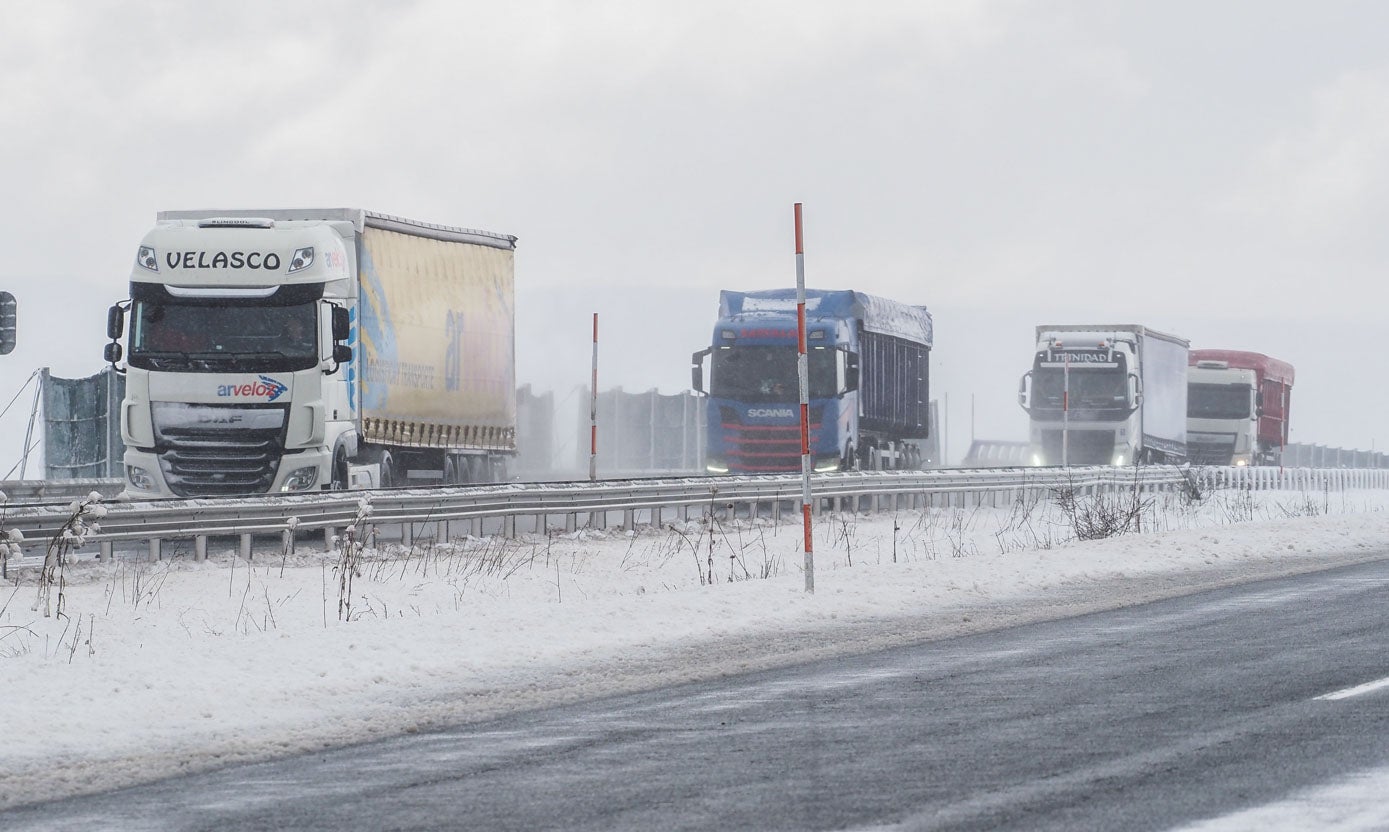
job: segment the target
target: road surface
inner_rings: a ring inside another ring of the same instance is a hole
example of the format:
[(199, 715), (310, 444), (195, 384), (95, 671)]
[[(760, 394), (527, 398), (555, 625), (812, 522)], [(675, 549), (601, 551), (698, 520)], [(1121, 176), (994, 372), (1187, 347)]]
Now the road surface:
[(1199, 593), (1146, 605), (518, 715), (473, 725), (0, 812), (0, 830), (510, 829), (621, 830), (678, 829), (1169, 829), (1206, 821), (1206, 828), (1383, 828), (1389, 820), (1389, 700), (1389, 560)]

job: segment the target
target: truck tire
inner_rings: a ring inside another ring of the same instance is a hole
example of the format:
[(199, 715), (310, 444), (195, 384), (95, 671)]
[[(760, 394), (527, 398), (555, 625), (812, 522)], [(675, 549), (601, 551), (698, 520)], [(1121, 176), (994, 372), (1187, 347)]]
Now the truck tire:
[(868, 471), (877, 470), (877, 466), (876, 441), (870, 440), (858, 449), (858, 459), (859, 465), (858, 470), (863, 470)]
[(394, 460), (390, 451), (382, 449), (379, 453), (378, 458), (378, 462), (380, 470), (380, 477), (379, 486), (382, 488), (391, 488), (396, 486), (396, 473)]
[(335, 452), (331, 465), (329, 491), (336, 491), (346, 490), (348, 486), (348, 462), (345, 448), (339, 447)]

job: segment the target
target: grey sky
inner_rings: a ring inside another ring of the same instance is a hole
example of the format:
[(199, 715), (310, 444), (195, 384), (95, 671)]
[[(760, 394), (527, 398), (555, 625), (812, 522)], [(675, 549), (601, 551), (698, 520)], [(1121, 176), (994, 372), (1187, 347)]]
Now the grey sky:
[[(1262, 350), (1296, 364), (1293, 440), (1363, 448), (1387, 442), (1380, 363), (1389, 239), (1379, 231), (1389, 195), (1389, 6), (1371, 2), (935, 2), (441, 3), (36, 3), (7, 5), (0, 31), (0, 161), (7, 194), (0, 234), (0, 285), (20, 297), (21, 348), (0, 360), (0, 393), (6, 401), (36, 366), (74, 377), (99, 370), (106, 306), (123, 297), (136, 243), (159, 209), (349, 206), (518, 235), (518, 380), (562, 393), (587, 380), (589, 315), (602, 316), (602, 387), (685, 389), (689, 354), (708, 338), (719, 289), (792, 286), (791, 203), (805, 202), (807, 282), (816, 287), (855, 288), (931, 307), (936, 319), (935, 396), (950, 395), (950, 441), (956, 456), (969, 438), (971, 397), (978, 436), (1024, 439), (1026, 421), (1014, 398), (1037, 322), (1138, 322), (1190, 337), (1193, 346)], [(0, 421), (0, 434), (23, 428), (13, 414)], [(0, 437), (0, 462), (18, 455)]]

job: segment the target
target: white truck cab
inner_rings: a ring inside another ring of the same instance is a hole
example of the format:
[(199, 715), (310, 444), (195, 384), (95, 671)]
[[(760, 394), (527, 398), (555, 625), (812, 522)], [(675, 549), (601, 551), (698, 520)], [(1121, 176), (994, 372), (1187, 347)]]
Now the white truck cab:
[[(121, 416), (127, 491), (131, 497), (191, 497), (316, 490), (333, 485), (332, 454), (340, 432), (351, 429), (351, 393), (343, 363), (351, 361), (349, 312), (356, 290), (354, 253), (334, 223), (282, 221), (250, 217), (161, 220), (141, 241), (131, 276), (129, 301), (111, 308), (107, 357), (113, 364), (125, 357), (127, 381)], [(129, 333), (123, 357), (119, 342), (127, 319)]]
[(1186, 455), (1187, 340), (1139, 325), (1045, 325), (1037, 327), (1033, 365), (1019, 383), (1019, 403), (1030, 416), (1030, 464), (1035, 465), (1124, 465), (1183, 461)]
[(1247, 466), (1255, 464), (1258, 454), (1259, 409), (1257, 400), (1259, 387), (1255, 369), (1230, 367), (1229, 362), (1221, 360), (1200, 360), (1189, 368), (1188, 437), (1192, 462), (1198, 464)]

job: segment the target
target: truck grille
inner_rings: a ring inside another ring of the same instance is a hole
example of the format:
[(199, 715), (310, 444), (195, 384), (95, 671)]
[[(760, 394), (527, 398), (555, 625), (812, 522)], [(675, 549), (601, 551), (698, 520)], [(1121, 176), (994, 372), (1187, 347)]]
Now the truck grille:
[[(720, 426), (727, 449), (729, 472), (761, 473), (801, 472), (801, 442), (799, 422), (788, 425), (745, 424), (740, 421), (735, 411), (729, 408), (721, 408)], [(823, 408), (815, 407), (809, 411), (809, 427), (813, 448), (823, 419)]]
[(1191, 464), (1202, 465), (1227, 466), (1231, 464), (1233, 458), (1236, 438), (1234, 434), (1188, 434), (1188, 459)]
[[(1066, 462), (1071, 465), (1108, 465), (1112, 463), (1114, 452), (1114, 432), (1108, 431), (1070, 430), (1066, 443)], [(1047, 430), (1042, 432), (1044, 463), (1050, 465), (1061, 465), (1063, 457), (1063, 430)]]
[(157, 451), (165, 481), (176, 495), (187, 497), (240, 495), (267, 492), (274, 480), (283, 451), (287, 420), (287, 407), (281, 405), (253, 406), (197, 405), (167, 403), (155, 403), (152, 409)]

